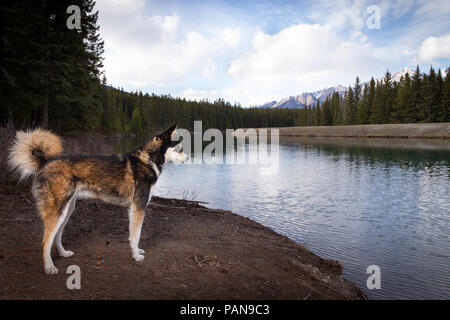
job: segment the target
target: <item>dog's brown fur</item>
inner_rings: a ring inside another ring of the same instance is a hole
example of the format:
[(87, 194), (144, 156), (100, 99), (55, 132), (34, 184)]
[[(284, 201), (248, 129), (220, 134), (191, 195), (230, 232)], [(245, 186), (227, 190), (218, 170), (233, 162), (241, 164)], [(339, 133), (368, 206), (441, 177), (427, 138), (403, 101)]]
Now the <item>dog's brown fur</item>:
[[(137, 246), (144, 217), (145, 208), (149, 200), (151, 188), (156, 182), (166, 160), (166, 153), (178, 143), (171, 140), (176, 128), (175, 125), (165, 132), (156, 136), (147, 143), (126, 154), (106, 156), (89, 156), (79, 155), (61, 156), (61, 142), (59, 138), (50, 132), (39, 129), (29, 132), (17, 132), (16, 140), (11, 148), (9, 160), (10, 166), (15, 169), (24, 176), (33, 175), (33, 195), (45, 226), (42, 244), (45, 268), (47, 273), (57, 273), (50, 256), (50, 252), (53, 241), (56, 236), (58, 250), (62, 256), (69, 256), (73, 253), (62, 248), (61, 239), (62, 233), (73, 209), (77, 198), (92, 198), (102, 200), (106, 202), (129, 207), (130, 227), (130, 243), (134, 258), (139, 261), (143, 259), (142, 252)], [(180, 155), (185, 158), (181, 150)]]

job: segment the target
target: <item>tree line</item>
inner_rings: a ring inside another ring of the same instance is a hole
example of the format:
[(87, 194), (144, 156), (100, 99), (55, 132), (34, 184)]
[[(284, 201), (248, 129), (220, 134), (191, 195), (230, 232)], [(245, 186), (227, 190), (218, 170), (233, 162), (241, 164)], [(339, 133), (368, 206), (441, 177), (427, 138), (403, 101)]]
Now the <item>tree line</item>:
[(193, 121), (202, 120), (204, 129), (211, 128), (225, 129), (232, 128), (304, 126), (320, 126), (399, 123), (434, 122), (450, 122), (449, 102), (450, 80), (448, 76), (443, 78), (440, 70), (436, 73), (431, 66), (429, 74), (422, 74), (418, 66), (411, 78), (408, 73), (401, 77), (399, 82), (393, 81), (389, 72), (380, 80), (371, 79), (369, 83), (361, 84), (359, 79), (342, 95), (337, 92), (326, 98), (324, 102), (297, 109), (244, 108), (237, 104), (233, 105), (221, 99), (214, 101), (190, 101), (165, 95), (151, 95), (140, 92), (129, 93), (119, 89), (107, 87), (102, 104), (104, 108), (102, 125), (107, 131), (118, 132), (132, 132), (138, 134), (155, 131), (168, 126), (177, 121), (184, 128), (193, 130)]
[(179, 126), (193, 131), (194, 121), (201, 120), (203, 129), (216, 128), (223, 130), (230, 128), (282, 126), (293, 126), (298, 124), (298, 110), (288, 109), (276, 109), (244, 108), (237, 104), (232, 104), (221, 99), (213, 101), (204, 100), (200, 101), (192, 101), (181, 98), (175, 98), (168, 95), (158, 95), (139, 92), (129, 93), (117, 88), (107, 87), (104, 93), (103, 100), (104, 111), (102, 121), (102, 128), (109, 132), (131, 132), (139, 135), (160, 130), (178, 122)]
[(450, 99), (450, 79), (448, 75), (444, 78), (440, 70), (436, 71), (431, 67), (429, 73), (421, 73), (418, 65), (412, 77), (407, 73), (398, 81), (393, 81), (391, 73), (387, 71), (384, 77), (380, 80), (371, 79), (369, 83), (361, 84), (357, 76), (354, 86), (348, 88), (343, 97), (336, 93), (326, 99), (323, 103), (308, 107), (308, 110), (302, 113), (302, 125), (348, 125), (371, 124), (408, 123), (426, 122), (426, 123), (450, 121)]
[[(383, 79), (362, 84), (359, 79), (342, 95), (335, 93), (326, 98), (324, 102), (297, 109), (244, 108), (237, 103), (232, 104), (221, 99), (214, 100), (191, 101), (166, 95), (158, 95), (139, 92), (127, 92), (122, 89), (109, 86), (102, 71), (103, 44), (97, 23), (98, 13), (93, 11), (94, 0), (66, 0), (54, 1), (19, 0), (14, 2), (0, 2), (1, 52), (2, 58), (0, 62), (1, 80), (0, 88), (1, 96), (0, 124), (9, 128), (24, 128), (40, 126), (60, 133), (91, 132), (144, 134), (157, 131), (177, 122), (182, 127), (192, 130), (194, 120), (203, 120), (203, 129), (212, 128), (275, 127), (324, 125), (322, 126), (391, 123), (438, 122), (448, 122), (450, 118), (449, 109), (450, 81), (448, 76), (443, 77), (441, 71), (430, 68), (429, 74), (423, 74), (418, 67), (411, 77), (407, 74), (397, 82), (392, 80), (392, 75), (387, 71)], [(69, 6), (75, 4), (81, 9), (80, 29), (69, 29), (66, 23), (70, 15), (66, 11)]]

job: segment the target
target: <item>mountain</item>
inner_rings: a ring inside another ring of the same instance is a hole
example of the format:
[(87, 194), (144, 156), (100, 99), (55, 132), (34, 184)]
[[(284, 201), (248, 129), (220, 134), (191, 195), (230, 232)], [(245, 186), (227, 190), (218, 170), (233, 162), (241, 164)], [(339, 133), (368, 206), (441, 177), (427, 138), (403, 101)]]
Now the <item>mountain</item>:
[[(403, 77), (408, 73), (410, 78), (412, 78), (415, 72), (415, 69), (412, 69), (408, 67), (404, 67), (403, 69), (392, 74), (392, 81), (393, 81), (399, 82), (402, 76)], [(440, 71), (443, 78), (445, 78), (448, 74), (450, 70), (450, 67), (448, 67)], [(435, 70), (437, 74), (438, 71), (439, 70)], [(423, 71), (420, 72), (423, 73)], [(380, 80), (383, 78), (379, 79)]]
[[(405, 67), (399, 71), (396, 72), (391, 75), (393, 81), (399, 82), (401, 78), (405, 76), (408, 72), (409, 77), (412, 78), (415, 72), (416, 71), (408, 67)], [(380, 78), (379, 80), (381, 80)]]
[[(314, 92), (306, 92), (299, 95), (286, 97), (277, 102), (278, 101), (274, 101), (268, 102), (257, 107), (261, 108), (285, 108), (289, 109), (302, 108), (315, 104), (319, 101), (321, 105), (327, 97), (337, 92), (342, 96), (344, 95), (348, 88), (341, 85), (336, 86), (327, 88)], [(404, 67), (404, 68), (392, 74), (392, 81), (399, 82), (402, 76), (404, 77), (407, 72), (412, 78), (416, 70), (408, 67)], [(443, 78), (447, 76), (450, 71), (450, 67), (440, 70)], [(361, 83), (361, 86), (364, 86), (364, 83)], [(382, 80), (383, 78), (377, 79)]]
[(305, 93), (296, 96), (292, 96), (282, 99), (274, 105), (273, 104), (272, 108), (286, 108), (290, 109), (295, 108), (301, 108), (307, 105), (309, 105), (316, 101), (315, 100), (309, 93)]
[(274, 101), (269, 102), (258, 107), (265, 108), (286, 108), (290, 109), (297, 108), (303, 108), (310, 105), (315, 104), (319, 101), (321, 103), (330, 95), (338, 91), (340, 95), (343, 95), (347, 89), (345, 86), (338, 85), (334, 87), (325, 88), (321, 90), (313, 92), (306, 92), (299, 95), (287, 97), (282, 99), (278, 102)]
[(262, 105), (258, 106), (260, 108), (271, 108), (278, 102), (276, 101), (270, 101), (272, 102), (268, 102)]

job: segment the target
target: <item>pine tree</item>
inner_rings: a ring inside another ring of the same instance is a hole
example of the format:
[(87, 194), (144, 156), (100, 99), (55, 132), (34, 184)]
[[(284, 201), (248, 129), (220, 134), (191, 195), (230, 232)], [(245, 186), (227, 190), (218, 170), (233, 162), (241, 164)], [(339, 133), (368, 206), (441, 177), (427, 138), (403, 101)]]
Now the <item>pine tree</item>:
[(450, 78), (448, 74), (447, 75), (445, 79), (442, 84), (440, 95), (440, 101), (439, 108), (437, 112), (437, 114), (436, 121), (441, 122), (449, 122), (450, 120)]
[(405, 113), (411, 82), (408, 72), (404, 75), (406, 76), (401, 78), (394, 101), (391, 116), (391, 123), (403, 123), (406, 117)]
[(0, 12), (1, 40), (2, 44), (0, 47), (0, 74), (1, 72), (0, 92), (1, 96), (6, 98), (2, 99), (0, 111), (0, 120), (2, 124), (11, 129), (17, 126), (21, 127), (37, 125), (35, 118), (39, 117), (39, 108), (42, 103), (41, 91), (41, 79), (40, 75), (43, 46), (39, 41), (39, 27), (42, 19), (34, 1), (19, 1), (21, 2), (3, 1), (0, 4)]
[(367, 103), (367, 109), (366, 114), (367, 118), (366, 119), (366, 123), (370, 123), (371, 121), (373, 104), (375, 96), (376, 84), (376, 83), (373, 77), (372, 77), (370, 81), (369, 88), (368, 98)]
[[(99, 39), (97, 23), (97, 13), (92, 13), (94, 5), (92, 0), (41, 1), (37, 7), (35, 1), (2, 2), (0, 7), (6, 32), (1, 41), (7, 45), (1, 49), (5, 59), (1, 65), (3, 77), (0, 89), (1, 93), (9, 97), (6, 115), (0, 115), (10, 123), (13, 114), (15, 118), (14, 121), (25, 126), (36, 125), (43, 127), (51, 127), (59, 131), (78, 130), (87, 130), (100, 126), (102, 109), (101, 101), (103, 96), (100, 83), (101, 56), (103, 52), (103, 42)], [(77, 5), (81, 12), (81, 29), (68, 29), (66, 22), (69, 16), (66, 12), (69, 5)]]
[(408, 93), (408, 97), (406, 106), (404, 119), (406, 123), (416, 123), (419, 119), (420, 96), (422, 83), (420, 70), (418, 65), (412, 79), (410, 89)]
[(361, 86), (359, 77), (357, 77), (355, 82), (354, 89), (354, 101), (352, 105), (350, 106), (351, 108), (351, 122), (353, 125), (358, 124), (358, 107), (360, 103), (361, 99)]
[(373, 124), (381, 124), (384, 122), (385, 116), (385, 101), (383, 84), (382, 83), (377, 81), (377, 83), (375, 89), (375, 94), (373, 102), (371, 115), (370, 122)]
[[(437, 115), (440, 103), (440, 84), (435, 72), (432, 66), (428, 75), (424, 75), (423, 80), (423, 84), (421, 90), (421, 98), (420, 111), (419, 115), (420, 121), (427, 122), (435, 122), (437, 118)], [(442, 83), (442, 78), (440, 80)]]
[(345, 115), (344, 122), (347, 126), (348, 125), (354, 124), (355, 116), (355, 99), (354, 92), (352, 88), (353, 87), (349, 87), (346, 94), (345, 105), (344, 109)]
[(364, 84), (362, 97), (357, 109), (357, 120), (358, 124), (365, 124), (369, 123), (369, 112), (368, 114), (369, 108), (368, 109), (369, 100), (369, 88), (367, 84)]
[(321, 114), (322, 118), (322, 125), (327, 126), (331, 126), (333, 123), (333, 116), (331, 108), (331, 103), (329, 98), (328, 96), (322, 105), (322, 110)]
[(333, 118), (332, 122), (334, 126), (335, 125), (340, 125), (341, 123), (341, 119), (340, 100), (340, 96), (338, 92), (335, 92), (332, 96), (331, 103), (331, 107)]
[(394, 97), (393, 94), (394, 94), (394, 90), (391, 75), (389, 71), (387, 70), (384, 77), (384, 80), (382, 88), (383, 88), (383, 95), (384, 103), (383, 118), (382, 123), (389, 123), (390, 119), (390, 115), (392, 110), (392, 106)]
[(441, 70), (439, 69), (437, 74), (436, 75), (435, 85), (433, 89), (432, 116), (431, 121), (434, 122), (439, 122), (441, 105), (441, 94), (444, 83), (442, 76)]
[(321, 124), (321, 113), (320, 104), (318, 100), (316, 105), (317, 106), (313, 108), (314, 116), (314, 125), (316, 126), (320, 126)]

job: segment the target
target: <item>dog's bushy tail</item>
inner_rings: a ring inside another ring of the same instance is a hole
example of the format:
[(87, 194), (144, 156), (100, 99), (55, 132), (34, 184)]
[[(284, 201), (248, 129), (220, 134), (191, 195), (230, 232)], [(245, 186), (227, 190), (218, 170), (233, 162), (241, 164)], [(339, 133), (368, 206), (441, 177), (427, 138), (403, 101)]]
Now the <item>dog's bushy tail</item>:
[(49, 131), (37, 128), (31, 131), (17, 131), (15, 139), (9, 150), (8, 163), (11, 169), (16, 171), (20, 176), (21, 180), (36, 173), (42, 163), (53, 157), (61, 155), (63, 149), (61, 139), (56, 135)]

